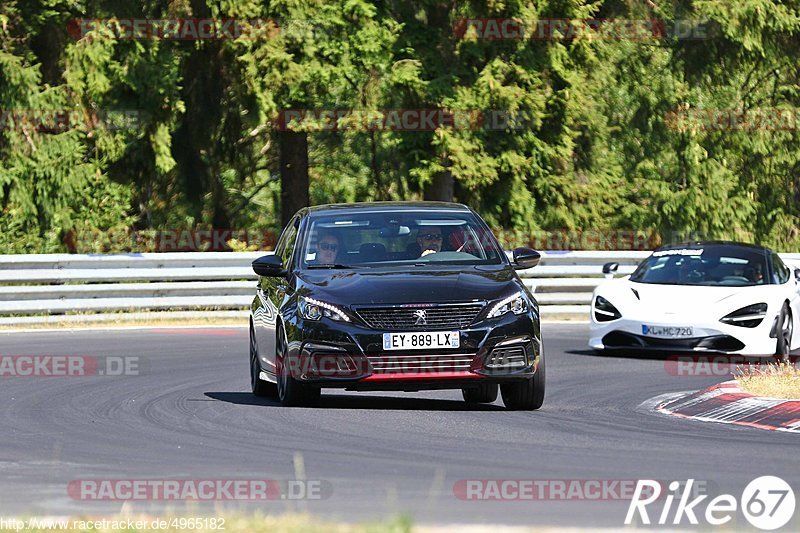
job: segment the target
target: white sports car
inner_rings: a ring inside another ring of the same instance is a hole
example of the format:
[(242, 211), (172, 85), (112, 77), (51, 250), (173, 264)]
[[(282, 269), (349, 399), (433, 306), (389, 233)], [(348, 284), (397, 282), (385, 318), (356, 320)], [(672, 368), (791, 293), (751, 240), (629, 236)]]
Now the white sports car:
[[(713, 241), (665, 246), (656, 250), (629, 276), (605, 281), (595, 289), (592, 300), (589, 346), (596, 350), (625, 349), (736, 353), (750, 355), (778, 355), (786, 360), (790, 351), (800, 347), (800, 335), (793, 337), (793, 332), (800, 324), (800, 269), (790, 270), (774, 251), (760, 246), (738, 243)], [(613, 273), (618, 265), (608, 262), (603, 268), (604, 273)]]

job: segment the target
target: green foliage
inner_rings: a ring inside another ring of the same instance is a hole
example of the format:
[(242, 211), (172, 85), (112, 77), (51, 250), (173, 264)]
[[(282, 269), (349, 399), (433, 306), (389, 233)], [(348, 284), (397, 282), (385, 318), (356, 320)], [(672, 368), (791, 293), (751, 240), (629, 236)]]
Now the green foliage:
[[(751, 240), (792, 252), (800, 243), (800, 0), (679, 0), (670, 3), (609, 0), (477, 1), (401, 0), (310, 0), (137, 3), (113, 1), (8, 0), (0, 8), (0, 253), (72, 251), (74, 235), (135, 229), (256, 228), (279, 230), (281, 196), (276, 116), (288, 109), (354, 110), (361, 113), (406, 109), (449, 110), (466, 119), (459, 127), (439, 127), (432, 131), (363, 130), (343, 121), (339, 129), (319, 131), (310, 121), (289, 126), (308, 133), (311, 203), (423, 198), (434, 183), (452, 180), (455, 200), (476, 208), (513, 245), (526, 243), (525, 232), (633, 229), (643, 233)], [(454, 30), (467, 18), (505, 18), (532, 22), (538, 19), (657, 19), (670, 28), (691, 22), (696, 30), (689, 38), (591, 38), (557, 34), (550, 39), (491, 40)], [(77, 37), (66, 32), (71, 20), (86, 18), (109, 20), (116, 17), (246, 19), (270, 20), (258, 32), (233, 40), (117, 39), (109, 26)], [(774, 109), (786, 109), (795, 118), (791, 128), (724, 128), (703, 118), (708, 111), (775, 116)], [(40, 127), (65, 109), (70, 117), (67, 127)]]
[(92, 151), (90, 138), (97, 130), (90, 124), (91, 118), (74, 100), (66, 85), (52, 86), (42, 80), (41, 67), (25, 35), (42, 27), (49, 20), (57, 17), (46, 7), (31, 17), (24, 16), (15, 1), (3, 5), (0, 17), (0, 108), (3, 114), (0, 134), (0, 250), (7, 253), (23, 253), (64, 251), (68, 234), (80, 227), (101, 228), (131, 221), (126, 215), (130, 202), (130, 195), (108, 180), (103, 168), (104, 164)]

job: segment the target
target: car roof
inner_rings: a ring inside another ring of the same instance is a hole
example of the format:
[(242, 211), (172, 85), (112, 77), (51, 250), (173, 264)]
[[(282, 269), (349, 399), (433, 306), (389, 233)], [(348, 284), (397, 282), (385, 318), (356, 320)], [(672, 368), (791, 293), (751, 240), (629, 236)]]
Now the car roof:
[(732, 247), (747, 248), (752, 250), (756, 250), (764, 252), (772, 252), (772, 250), (763, 246), (753, 244), (734, 241), (716, 240), (710, 240), (708, 241), (690, 241), (679, 243), (674, 243), (662, 246), (656, 249), (655, 251), (678, 249), (695, 249), (713, 247)]
[(469, 212), (470, 208), (464, 204), (449, 202), (423, 201), (380, 201), (376, 202), (346, 203), (325, 204), (308, 207), (308, 214), (321, 213), (328, 211), (341, 213), (373, 211), (377, 212), (382, 211), (397, 211), (423, 209), (448, 210), (463, 212)]

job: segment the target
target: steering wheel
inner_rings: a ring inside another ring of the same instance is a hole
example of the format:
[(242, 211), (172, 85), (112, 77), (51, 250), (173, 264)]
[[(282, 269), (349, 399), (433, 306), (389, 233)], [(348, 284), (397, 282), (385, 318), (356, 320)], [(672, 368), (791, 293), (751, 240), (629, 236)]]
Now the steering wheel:
[(696, 282), (704, 280), (704, 273), (696, 269), (692, 269), (686, 273), (685, 277), (686, 281), (691, 282)]

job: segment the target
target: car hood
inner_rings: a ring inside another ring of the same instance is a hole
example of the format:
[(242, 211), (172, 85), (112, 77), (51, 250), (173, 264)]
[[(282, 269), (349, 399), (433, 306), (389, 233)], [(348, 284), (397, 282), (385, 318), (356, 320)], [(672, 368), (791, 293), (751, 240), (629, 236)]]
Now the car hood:
[(502, 298), (522, 289), (522, 285), (510, 267), (478, 266), (445, 269), (427, 266), (410, 271), (402, 271), (383, 269), (305, 271), (299, 274), (298, 292), (308, 292), (314, 297), (345, 305), (353, 305), (466, 302), (476, 300), (492, 300)]
[(598, 286), (596, 293), (605, 297), (625, 315), (625, 310), (648, 310), (668, 314), (689, 314), (702, 313), (711, 309), (722, 311), (728, 309), (733, 310), (749, 304), (760, 302), (769, 303), (774, 296), (777, 286), (769, 285), (737, 287), (694, 286), (650, 284), (632, 282), (627, 279), (618, 279), (609, 281)]

